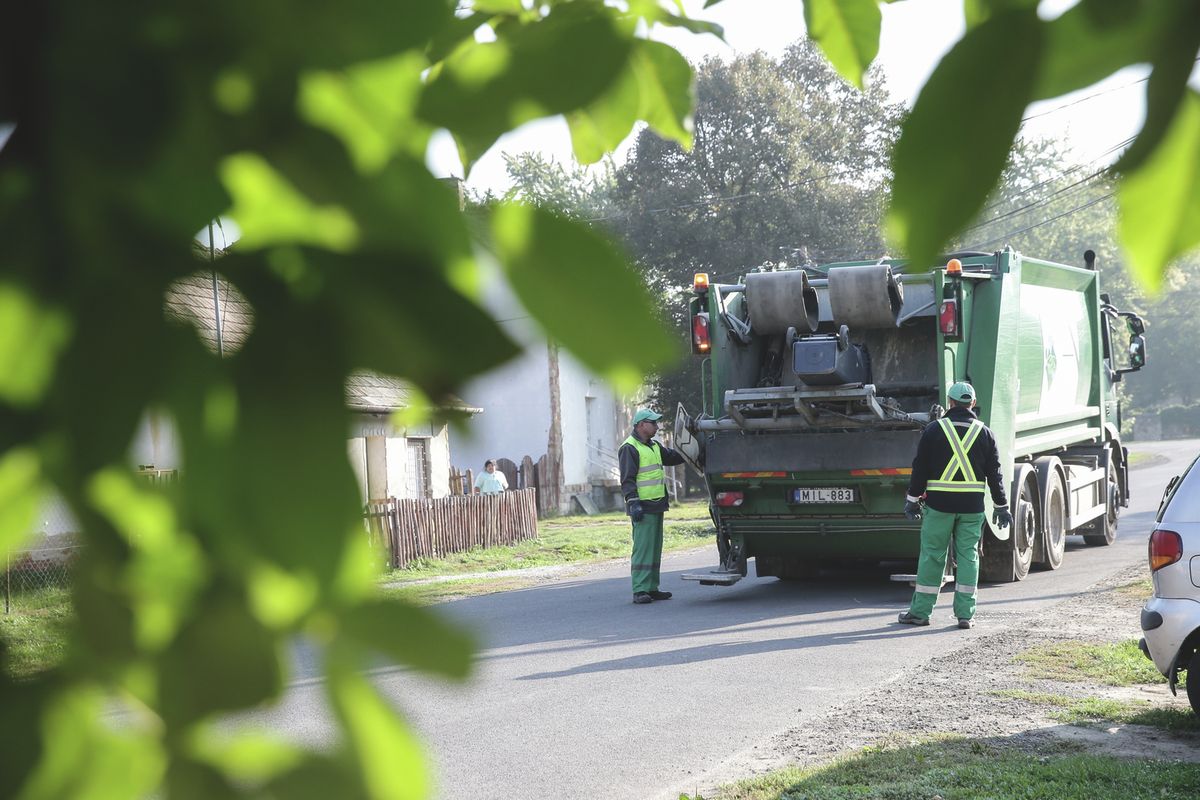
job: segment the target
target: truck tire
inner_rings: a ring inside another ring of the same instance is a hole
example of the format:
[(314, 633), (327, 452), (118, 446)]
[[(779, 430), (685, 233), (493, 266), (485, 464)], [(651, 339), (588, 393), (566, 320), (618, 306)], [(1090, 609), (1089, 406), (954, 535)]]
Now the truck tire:
[(1119, 484), (1117, 477), (1117, 464), (1115, 460), (1110, 458), (1107, 482), (1107, 508), (1105, 514), (1093, 521), (1082, 531), (1085, 544), (1089, 546), (1109, 546), (1116, 540), (1120, 508), (1122, 503)]
[(998, 540), (992, 532), (990, 525), (985, 525), (984, 542), (980, 566), (980, 580), (993, 583), (1021, 582), (1028, 574), (1032, 561), (1034, 546), (1038, 528), (1037, 517), (1032, 500), (1034, 490), (1030, 481), (1025, 481), (1019, 495), (1014, 504), (1013, 525), (1007, 541)]
[(1042, 498), (1043, 521), (1039, 532), (1041, 536), (1039, 550), (1042, 557), (1036, 564), (1040, 569), (1053, 570), (1060, 568), (1064, 558), (1066, 539), (1066, 515), (1065, 494), (1062, 479), (1057, 470), (1052, 470), (1049, 475)]
[(1186, 689), (1189, 701), (1194, 712), (1200, 716), (1200, 650), (1192, 655), (1186, 671)]

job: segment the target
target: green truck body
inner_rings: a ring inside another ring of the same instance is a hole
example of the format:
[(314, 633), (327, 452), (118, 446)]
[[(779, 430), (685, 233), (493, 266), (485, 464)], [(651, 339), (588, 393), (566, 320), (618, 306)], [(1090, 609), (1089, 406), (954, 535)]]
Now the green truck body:
[(1020, 581), (1034, 564), (1054, 569), (1062, 562), (1067, 534), (1082, 534), (1090, 545), (1112, 543), (1120, 507), (1128, 503), (1127, 454), (1120, 441), (1120, 408), (1114, 385), (1145, 361), (1144, 323), (1138, 316), (1117, 311), (1101, 293), (1092, 253), (1079, 268), (1026, 257), (1012, 251), (961, 254), (952, 266), (918, 271), (896, 260), (837, 263), (811, 269), (747, 274), (741, 284), (711, 285), (699, 280), (690, 306), (694, 352), (703, 358), (704, 408), (694, 416), (680, 405), (675, 426), (676, 442), (705, 476), (718, 540), (720, 569), (689, 577), (707, 583), (733, 583), (754, 559), (758, 576), (803, 577), (829, 561), (916, 559), (920, 527), (902, 514), (912, 459), (922, 430), (946, 406), (946, 390), (954, 381), (967, 380), (976, 387), (979, 417), (994, 431), (1015, 521), (1011, 532), (986, 529), (983, 541), (983, 580)]

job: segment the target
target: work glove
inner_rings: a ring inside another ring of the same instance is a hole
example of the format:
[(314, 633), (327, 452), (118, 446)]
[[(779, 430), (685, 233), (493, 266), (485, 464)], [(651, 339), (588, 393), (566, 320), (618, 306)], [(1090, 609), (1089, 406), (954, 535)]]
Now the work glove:
[(1011, 526), (1013, 519), (1008, 507), (995, 507), (993, 514), (993, 523), (1002, 529)]
[(642, 504), (639, 500), (633, 500), (628, 503), (628, 513), (634, 523), (637, 523), (642, 521), (644, 517), (644, 510)]
[(905, 515), (909, 520), (916, 521), (920, 521), (922, 518), (922, 508), (919, 502), (909, 500), (905, 502), (904, 511)]

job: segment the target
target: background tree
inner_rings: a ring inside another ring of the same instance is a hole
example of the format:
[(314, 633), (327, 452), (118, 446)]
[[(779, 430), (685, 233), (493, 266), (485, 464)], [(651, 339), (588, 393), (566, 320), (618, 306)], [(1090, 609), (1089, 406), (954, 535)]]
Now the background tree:
[[(710, 58), (698, 67), (693, 147), (689, 151), (647, 129), (640, 132), (628, 159), (617, 170), (606, 213), (598, 223), (615, 233), (643, 273), (683, 348), (687, 346), (686, 298), (695, 272), (708, 272), (712, 281), (734, 282), (747, 271), (877, 256), (883, 252), (881, 219), (885, 209), (889, 151), (897, 133), (902, 109), (890, 103), (881, 81), (863, 94), (849, 85), (833, 71), (814, 46), (802, 40), (777, 60), (758, 53), (725, 61)], [(696, 413), (702, 406), (697, 360), (688, 359), (656, 375), (652, 401), (669, 410), (681, 399)]]

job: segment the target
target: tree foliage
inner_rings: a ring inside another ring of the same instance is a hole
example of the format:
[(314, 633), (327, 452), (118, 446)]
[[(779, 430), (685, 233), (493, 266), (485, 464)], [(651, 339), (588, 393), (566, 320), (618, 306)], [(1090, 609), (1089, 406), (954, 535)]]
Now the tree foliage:
[[(346, 446), (345, 378), (360, 368), (400, 376), (435, 403), (465, 380), (517, 354), (517, 347), (478, 304), (474, 247), (454, 192), (430, 175), (422, 159), (435, 128), (451, 130), (468, 166), (502, 134), (527, 119), (557, 113), (603, 115), (604, 124), (578, 140), (602, 147), (643, 117), (665, 134), (687, 141), (692, 71), (674, 51), (638, 37), (646, 23), (705, 27), (649, 1), (616, 8), (595, 0), (530, 5), (509, 1), (308, 4), (301, 13), (287, 3), (127, 4), (115, 6), (64, 0), (26, 5), (0, 32), (0, 232), (6, 248), (0, 272), (0, 549), (16, 545), (28, 531), (40, 493), (53, 486), (82, 523), (85, 548), (73, 574), (77, 621), (66, 663), (21, 684), (0, 671), (6, 745), (0, 749), (0, 795), (31, 797), (424, 797), (429, 783), (420, 744), (359, 669), (379, 658), (457, 680), (471, 669), (471, 640), (430, 612), (377, 598)], [(528, 206), (508, 205), (488, 217), (489, 233), (520, 297), (551, 334), (596, 371), (628, 386), (674, 349), (655, 322), (650, 300), (611, 246), (585, 225)], [(254, 330), (238, 353), (220, 359), (163, 313), (166, 287), (203, 267), (193, 256), (192, 236), (220, 213), (233, 217), (244, 233), (236, 248), (213, 265), (253, 308)], [(322, 653), (328, 700), (343, 733), (335, 749), (309, 753), (272, 740), (216, 734), (221, 716), (274, 701), (288, 684), (290, 643), (313, 641)], [(125, 456), (140, 419), (150, 410), (174, 420), (182, 450), (184, 479), (170, 491), (137, 482)], [(599, 273), (624, 282), (625, 306), (602, 308), (578, 277)], [(116, 708), (136, 721), (113, 726), (100, 715)], [(597, 337), (594, 330), (614, 324), (625, 338)], [(573, 324), (570, 307), (587, 312), (588, 327)]]
[[(681, 347), (687, 338), (685, 292), (696, 272), (709, 272), (713, 279), (733, 282), (750, 269), (788, 264), (810, 264), (880, 252), (890, 148), (898, 132), (901, 109), (889, 103), (881, 83), (864, 93), (848, 85), (809, 43), (800, 42), (777, 60), (758, 53), (726, 60), (710, 59), (698, 66), (693, 146), (688, 150), (647, 128), (638, 134), (628, 158), (611, 175), (566, 169), (532, 153), (508, 160), (516, 196), (564, 210), (612, 232), (621, 241), (660, 302), (660, 315), (674, 327)], [(667, 407), (681, 399), (695, 407), (700, 399), (697, 365), (690, 359), (656, 376), (652, 398)]]

